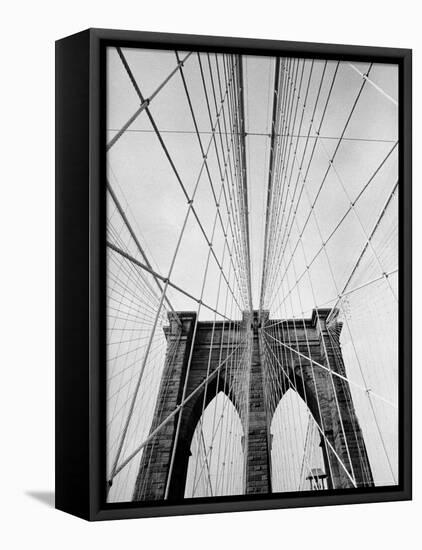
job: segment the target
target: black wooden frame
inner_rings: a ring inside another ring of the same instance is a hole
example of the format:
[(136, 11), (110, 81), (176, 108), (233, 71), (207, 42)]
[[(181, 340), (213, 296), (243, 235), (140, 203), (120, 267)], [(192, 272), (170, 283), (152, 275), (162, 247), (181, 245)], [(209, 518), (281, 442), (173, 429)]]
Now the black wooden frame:
[[(98, 520), (312, 506), (405, 500), (412, 498), (411, 329), (411, 270), (412, 84), (412, 51), (407, 49), (339, 45), (97, 29), (90, 29), (56, 42), (56, 508), (89, 520)], [(105, 499), (105, 245), (105, 66), (105, 48), (113, 46), (188, 50), (394, 63), (399, 67), (399, 359), (399, 486), (327, 491), (323, 494), (301, 493), (187, 499), (177, 502), (106, 504)]]

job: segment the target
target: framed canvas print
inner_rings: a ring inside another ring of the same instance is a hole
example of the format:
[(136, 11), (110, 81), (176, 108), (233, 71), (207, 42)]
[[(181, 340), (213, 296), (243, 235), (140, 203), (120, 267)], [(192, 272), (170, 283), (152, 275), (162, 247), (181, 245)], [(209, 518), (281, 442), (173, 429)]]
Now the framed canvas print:
[(57, 168), (56, 502), (59, 509), (93, 520), (411, 499), (411, 50), (91, 29), (56, 42)]

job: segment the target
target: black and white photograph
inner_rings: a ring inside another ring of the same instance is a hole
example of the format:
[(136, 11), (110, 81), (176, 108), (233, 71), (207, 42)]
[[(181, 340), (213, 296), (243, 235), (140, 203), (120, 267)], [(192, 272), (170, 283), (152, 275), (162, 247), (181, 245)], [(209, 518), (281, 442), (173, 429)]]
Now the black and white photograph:
[(399, 341), (399, 66), (388, 62), (243, 54), (217, 51), (108, 46), (106, 50), (106, 366), (106, 450), (106, 503), (197, 502), (210, 499), (355, 492), (399, 485), (399, 382), (400, 378)]
[(1, 511), (0, 548), (7, 550), (199, 550), (401, 550), (418, 548), (422, 510), (422, 429), (421, 369), (418, 363), (422, 294), (420, 282), (422, 219), (421, 151), (422, 39), (417, 2), (323, 0), (238, 2), (229, 0), (137, 2), (23, 0), (3, 5), (1, 115), (2, 140), (1, 277)]

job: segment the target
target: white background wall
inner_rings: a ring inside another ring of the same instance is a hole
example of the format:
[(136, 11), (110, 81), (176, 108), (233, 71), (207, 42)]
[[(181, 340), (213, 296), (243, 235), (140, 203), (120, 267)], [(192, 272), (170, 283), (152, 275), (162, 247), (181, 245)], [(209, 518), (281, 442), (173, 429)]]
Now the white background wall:
[[(417, 132), (420, 122), (422, 89), (420, 67), (422, 48), (420, 20), (416, 1), (356, 0), (349, 2), (325, 0), (233, 2), (228, 0), (198, 1), (146, 0), (142, 1), (76, 0), (66, 2), (39, 0), (3, 3), (1, 12), (0, 117), (1, 161), (0, 236), (1, 288), (0, 301), (0, 410), (0, 543), (3, 548), (125, 548), (129, 546), (173, 549), (204, 548), (307, 548), (416, 548), (420, 545), (421, 497), (421, 399), (416, 392), (414, 412), (415, 435), (414, 462), (415, 467), (414, 502), (380, 504), (113, 522), (90, 524), (56, 511), (46, 504), (54, 485), (53, 411), (54, 317), (54, 40), (88, 27), (114, 28), (402, 47), (414, 48), (414, 115), (415, 293), (414, 339), (419, 342), (421, 286), (417, 283), (422, 261), (417, 249), (421, 233), (421, 216), (417, 214), (421, 205), (420, 162), (421, 141)], [(414, 363), (414, 388), (422, 387), (422, 376), (416, 348)]]

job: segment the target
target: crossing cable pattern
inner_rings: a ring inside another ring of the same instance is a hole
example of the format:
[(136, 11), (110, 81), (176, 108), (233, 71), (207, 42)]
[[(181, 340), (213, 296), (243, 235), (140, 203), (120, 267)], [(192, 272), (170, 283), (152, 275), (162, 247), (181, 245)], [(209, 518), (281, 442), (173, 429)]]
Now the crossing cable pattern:
[[(272, 450), (273, 484), (280, 491), (328, 487), (322, 483), (312, 483), (312, 472), (324, 470), (323, 454), (327, 457), (327, 475), (340, 468), (353, 486), (370, 484), (372, 475), (376, 484), (397, 484), (397, 159), (398, 145), (397, 138), (376, 147), (366, 144), (367, 152), (356, 151), (357, 145), (348, 140), (350, 127), (357, 129), (375, 101), (388, 101), (397, 107), (396, 101), (370, 78), (373, 66), (295, 59), (277, 59), (275, 66), (271, 142), (260, 305), (261, 314), (269, 310), (270, 316), (261, 330), (261, 346), (264, 350), (266, 398), (274, 435)], [(323, 397), (316, 385), (321, 371), (328, 373), (339, 424), (338, 429), (346, 448), (343, 457), (334, 452), (333, 443), (327, 435), (331, 426), (324, 426)], [(366, 453), (359, 434), (353, 433), (362, 475), (357, 479), (346, 424), (353, 413), (349, 400), (345, 409), (341, 402), (350, 390), (363, 433), (373, 472), (369, 471)], [(337, 357), (332, 357), (331, 346), (322, 338), (321, 357), (316, 360), (312, 351), (314, 333), (305, 320), (315, 312), (317, 330), (328, 335), (328, 342), (336, 343)], [(305, 385), (310, 381), (315, 385), (316, 406), (314, 415), (309, 414)], [(344, 171), (347, 155), (357, 159), (365, 167), (354, 166)], [(338, 140), (329, 141), (320, 136), (338, 134)], [(321, 308), (327, 308), (324, 318), (320, 318)], [(348, 71), (361, 77), (352, 79)], [(371, 203), (371, 212), (365, 202)]]
[[(108, 49), (108, 104), (115, 107), (108, 114), (107, 159), (107, 474), (109, 502), (152, 499), (151, 482), (157, 477), (156, 458), (166, 432), (174, 428), (174, 443), (167, 456), (169, 466), (161, 497), (168, 498), (177, 473), (177, 449), (183, 438), (183, 417), (195, 401), (199, 412), (191, 443), (185, 491), (186, 498), (238, 494), (245, 492), (245, 451), (248, 437), (250, 378), (253, 343), (251, 324), (253, 291), (251, 269), (262, 270), (259, 306), (260, 319), (259, 338), (271, 461), (272, 491), (322, 490), (331, 487), (397, 484), (397, 258), (398, 145), (396, 124), (384, 130), (383, 117), (393, 118), (398, 106), (392, 89), (385, 86), (379, 67), (368, 64), (277, 58), (273, 64), (271, 107), (261, 129), (250, 127), (251, 109), (260, 110), (248, 88), (254, 75), (245, 74), (246, 60), (239, 55), (118, 49)], [(247, 188), (255, 184), (266, 187), (262, 261), (250, 243), (250, 212), (255, 213)], [(269, 140), (268, 181), (253, 182), (255, 156), (248, 136)], [(174, 380), (171, 374), (180, 361), (187, 312), (194, 321), (180, 393), (173, 402)], [(206, 368), (193, 387), (189, 376), (195, 369), (194, 345), (203, 322), (209, 326), (210, 342), (201, 359)], [(327, 394), (331, 400), (331, 421), (327, 412)], [(335, 423), (336, 439), (330, 435)]]
[[(151, 446), (175, 417), (177, 424), (176, 449), (183, 409), (199, 391), (205, 391), (203, 409), (208, 385), (224, 371), (227, 395), (235, 388), (238, 397), (237, 410), (226, 402), (222, 408), (217, 394), (208, 407), (208, 415), (212, 420), (212, 438), (205, 442), (202, 417), (192, 443), (196, 456), (190, 490), (192, 496), (208, 490), (211, 494), (239, 492), (243, 481), (236, 473), (243, 470), (241, 449), (231, 444), (231, 433), (244, 434), (239, 414), (246, 420), (248, 363), (250, 354), (250, 335), (241, 322), (243, 313), (251, 310), (250, 250), (249, 241), (244, 119), (242, 61), (239, 56), (175, 53), (173, 67), (147, 100), (128, 60), (134, 52), (118, 49), (109, 56), (119, 61), (141, 105), (108, 141), (108, 211), (107, 234), (108, 260), (108, 358), (107, 372), (108, 416), (107, 420), (109, 501), (130, 500), (141, 457), (147, 445)], [(178, 236), (172, 253), (166, 257), (168, 268), (165, 272), (153, 260), (112, 164), (124, 148), (127, 131), (134, 123), (144, 123), (143, 116), (146, 120), (160, 146), (156, 157), (150, 157), (150, 151), (139, 149), (132, 161), (138, 165), (140, 156), (144, 165), (149, 163), (151, 172), (157, 163), (167, 165), (166, 186), (173, 186), (176, 205), (184, 205), (184, 216), (175, 216)], [(180, 402), (163, 418), (156, 397), (166, 395), (170, 388), (159, 384), (165, 364), (174, 362), (177, 353), (178, 338), (168, 347), (165, 332), (170, 316), (180, 328), (181, 323), (177, 311), (194, 309), (196, 313), (193, 341), (199, 320), (207, 319), (220, 324), (219, 364), (211, 370), (210, 363), (205, 377), (194, 391), (187, 392), (187, 380), (192, 361), (193, 345), (190, 351), (185, 382)], [(168, 95), (176, 94), (185, 107), (184, 119), (197, 143), (189, 150), (197, 154), (189, 171), (178, 167), (177, 153), (160, 132), (154, 105), (166, 101)], [(195, 292), (178, 269), (179, 257), (192, 246), (207, 250), (205, 255), (196, 254), (196, 277), (201, 283)], [(166, 499), (171, 481), (174, 457), (173, 451), (165, 494)], [(152, 426), (153, 416), (162, 418), (160, 424)]]

